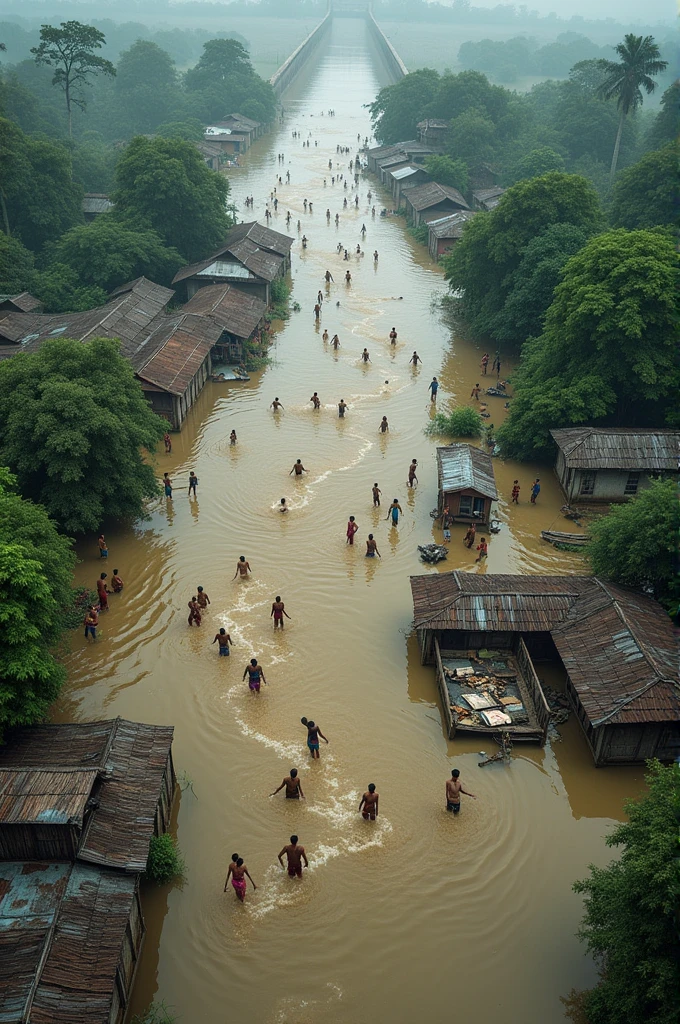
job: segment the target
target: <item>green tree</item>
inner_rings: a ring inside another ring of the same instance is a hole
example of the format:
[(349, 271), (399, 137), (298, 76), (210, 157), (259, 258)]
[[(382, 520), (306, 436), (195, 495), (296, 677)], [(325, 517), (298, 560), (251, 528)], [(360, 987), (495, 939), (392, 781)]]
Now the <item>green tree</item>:
[(143, 515), (145, 501), (159, 492), (152, 465), (143, 458), (143, 450), (151, 452), (167, 427), (150, 409), (128, 361), (120, 355), (117, 341), (100, 338), (84, 343), (62, 338), (49, 340), (34, 354), (19, 354), (0, 364), (0, 457), (16, 475), (22, 495), (41, 503), (61, 527), (75, 534), (100, 528), (103, 517), (132, 518)]
[(445, 275), (452, 291), (463, 297), (459, 299), (461, 311), (476, 332), (493, 336), (496, 318), (502, 311), (511, 287), (513, 278), (528, 244), (553, 224), (566, 224), (592, 232), (601, 220), (598, 197), (588, 182), (580, 176), (551, 172), (536, 178), (521, 180), (506, 191), (497, 207), (490, 213), (480, 213), (466, 226), (461, 239), (443, 260)]
[(490, 83), (484, 74), (474, 70), (467, 70), (456, 74), (446, 73), (439, 78), (435, 94), (431, 102), (424, 110), (424, 116), (450, 120), (469, 110), (479, 111), (497, 126), (507, 114), (512, 95), (508, 90)]
[(199, 259), (221, 243), (233, 222), (227, 210), (229, 187), (226, 177), (209, 169), (196, 148), (189, 142), (179, 139), (135, 137), (127, 146), (116, 167), (116, 188), (112, 196), (116, 209), (115, 216), (136, 228), (153, 229), (170, 249), (175, 249), (188, 261)]
[(586, 242), (589, 233), (585, 227), (569, 224), (558, 223), (548, 226), (544, 232), (529, 242), (525, 248), (519, 265), (510, 277), (508, 293), (501, 311), (494, 317), (490, 333), (496, 341), (507, 343), (514, 348), (520, 347), (528, 337), (537, 337), (542, 331), (545, 315), (553, 299), (554, 290), (561, 278), (562, 269), (570, 257), (580, 250)]
[(143, 275), (160, 284), (169, 284), (184, 261), (178, 252), (165, 246), (154, 230), (135, 230), (119, 221), (111, 214), (102, 214), (89, 224), (73, 228), (48, 248), (49, 260), (73, 268), (81, 284), (97, 286), (107, 292), (130, 280)]
[(181, 101), (178, 78), (174, 62), (168, 53), (151, 41), (139, 39), (127, 50), (120, 54), (116, 70), (115, 95), (115, 106), (118, 113), (117, 121), (124, 127), (125, 136), (153, 132), (157, 125), (168, 119), (177, 109)]
[(41, 25), (39, 46), (31, 49), (36, 63), (40, 65), (44, 64), (54, 68), (52, 83), (64, 90), (68, 117), (69, 136), (72, 136), (72, 109), (74, 105), (84, 111), (86, 105), (85, 100), (79, 88), (98, 74), (113, 76), (117, 73), (114, 65), (94, 52), (105, 44), (104, 34), (92, 26), (69, 20), (58, 27)]
[(221, 38), (210, 40), (204, 44), (203, 53), (196, 66), (188, 70), (185, 76), (185, 87), (190, 101), (187, 105), (188, 113), (204, 120), (221, 118), (227, 113), (236, 111), (265, 123), (271, 121), (275, 114), (276, 98), (270, 83), (262, 80), (254, 71), (247, 51), (237, 40)]
[(618, 425), (655, 423), (672, 408), (680, 377), (676, 365), (676, 333), (674, 297), (678, 284), (678, 266), (672, 240), (660, 231), (627, 231), (620, 229), (593, 237), (567, 264), (547, 313), (543, 334), (525, 345), (517, 374), (513, 375), (514, 397), (508, 418), (497, 433), (506, 456), (522, 458), (549, 457), (553, 450), (549, 429), (598, 422)]
[(466, 193), (469, 185), (469, 178), (467, 166), (463, 160), (454, 160), (444, 155), (433, 155), (427, 157), (425, 161), (425, 169), (437, 183), (458, 189), (462, 193)]
[(678, 110), (680, 106), (680, 81), (675, 81), (663, 94), (661, 100), (661, 108), (655, 117), (653, 125), (646, 140), (648, 148), (659, 148), (670, 142), (674, 142), (677, 138), (679, 129)]
[(38, 250), (48, 241), (58, 236), (74, 224), (82, 220), (81, 202), (83, 193), (81, 187), (71, 181), (71, 157), (66, 148), (43, 137), (32, 137), (24, 134), (19, 127), (6, 119), (0, 118), (0, 203), (5, 233), (19, 236), (28, 249)]
[(646, 778), (648, 793), (626, 805), (628, 821), (617, 825), (606, 839), (607, 845), (621, 849), (620, 857), (604, 868), (591, 865), (589, 877), (574, 884), (574, 890), (584, 896), (585, 910), (580, 935), (601, 966), (601, 980), (597, 987), (586, 995), (585, 1009), (590, 1024), (674, 1024), (680, 1019), (680, 941), (677, 916), (680, 887), (680, 860), (677, 855), (680, 833), (680, 765), (663, 766), (657, 761), (650, 761)]
[(192, 118), (188, 118), (181, 121), (171, 121), (160, 124), (156, 129), (156, 134), (162, 137), (169, 138), (179, 138), (184, 140), (197, 142), (202, 140), (204, 136), (204, 127), (200, 119)]
[(99, 287), (83, 284), (76, 270), (65, 264), (51, 261), (44, 270), (36, 271), (31, 278), (30, 291), (43, 302), (45, 313), (59, 313), (85, 311), (103, 305), (107, 300), (107, 293)]
[(507, 177), (507, 184), (512, 184), (523, 179), (537, 177), (552, 171), (564, 171), (565, 165), (563, 157), (554, 150), (548, 147), (540, 147), (526, 152), (513, 166)]
[(461, 159), (471, 170), (486, 162), (493, 161), (498, 144), (496, 127), (494, 123), (482, 109), (469, 108), (450, 121), (446, 144), (449, 156), (455, 160)]
[(653, 593), (657, 599), (664, 600), (678, 595), (678, 582), (675, 562), (680, 521), (680, 509), (677, 498), (677, 486), (672, 479), (654, 481), (623, 505), (612, 506), (608, 515), (592, 521), (587, 553), (593, 573), (620, 584)]
[(649, 96), (657, 89), (654, 77), (666, 69), (668, 63), (660, 59), (660, 51), (652, 36), (636, 36), (629, 32), (615, 48), (619, 62), (601, 59), (598, 63), (604, 78), (598, 90), (599, 94), (606, 100), (616, 98), (618, 108), (620, 113), (610, 172), (613, 179), (616, 170), (624, 122), (628, 115), (643, 104), (643, 89)]
[(417, 70), (404, 77), (396, 84), (384, 87), (369, 107), (375, 137), (381, 144), (389, 144), (416, 138), (416, 124), (422, 119), (424, 111), (435, 97), (439, 82), (439, 74), (431, 69), (426, 68)]
[(248, 52), (244, 46), (235, 39), (220, 38), (207, 41), (203, 47), (203, 52), (197, 64), (186, 72), (185, 81), (187, 89), (199, 91), (209, 88), (217, 83), (228, 83), (236, 76), (252, 76), (254, 72)]
[(672, 143), (661, 150), (648, 153), (637, 163), (621, 172), (616, 179), (613, 188), (610, 215), (613, 225), (631, 229), (652, 227), (658, 225), (672, 224), (677, 216), (674, 207), (676, 196), (677, 157), (676, 146)]
[(28, 289), (33, 275), (34, 265), (33, 254), (23, 246), (19, 240), (0, 232), (0, 294), (16, 294)]
[(65, 614), (73, 607), (72, 576), (75, 559), (69, 539), (61, 536), (44, 509), (21, 497), (14, 490), (15, 480), (8, 470), (0, 468), (0, 736), (6, 727), (32, 724), (40, 720), (60, 691), (66, 676), (64, 668), (56, 661), (52, 651), (60, 640), (65, 624)]

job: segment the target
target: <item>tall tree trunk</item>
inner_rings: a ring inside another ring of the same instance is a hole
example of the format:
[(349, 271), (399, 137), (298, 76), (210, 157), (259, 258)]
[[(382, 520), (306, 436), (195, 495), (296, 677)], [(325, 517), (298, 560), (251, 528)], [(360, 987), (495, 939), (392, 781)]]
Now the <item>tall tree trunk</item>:
[(0, 187), (0, 204), (5, 234), (9, 237), (11, 237), (11, 233), (7, 211), (4, 190)]
[[(67, 80), (67, 110), (69, 113), (69, 138), (73, 138), (73, 125), (71, 117), (71, 90), (69, 87), (69, 83)], [(617, 146), (619, 143), (617, 140)], [(621, 135), (621, 128), (620, 133)]]
[(610, 182), (614, 180), (617, 165), (621, 139), (625, 116), (624, 110), (622, 108), (615, 142), (615, 143), (610, 172)]

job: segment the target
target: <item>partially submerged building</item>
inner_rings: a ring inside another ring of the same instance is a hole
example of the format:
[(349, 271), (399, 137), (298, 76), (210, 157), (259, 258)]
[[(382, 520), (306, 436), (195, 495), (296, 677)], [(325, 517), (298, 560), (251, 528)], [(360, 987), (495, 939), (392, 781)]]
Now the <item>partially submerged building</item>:
[(468, 204), (462, 195), (457, 189), (434, 182), (430, 182), (416, 186), (404, 193), (404, 202), (407, 218), (416, 228), (422, 223), (427, 223), (459, 210), (469, 210)]
[[(457, 571), (411, 577), (415, 622), (423, 664), (434, 665), (448, 736), (460, 731), (493, 732), (505, 727), (514, 738), (544, 742), (550, 715), (536, 667), (541, 662), (556, 662), (564, 674), (566, 691), (597, 766), (642, 763), (653, 756), (668, 762), (680, 754), (680, 687), (677, 634), (663, 608), (647, 596), (593, 577), (477, 574)], [(475, 699), (461, 717), (464, 696), (498, 692), (486, 679), (512, 680), (522, 701), (513, 705), (492, 696), (475, 710)], [(480, 714), (495, 711), (496, 724), (487, 725)], [(497, 719), (498, 713), (511, 720), (505, 724)], [(518, 706), (521, 721), (512, 720)]]
[(222, 246), (205, 259), (179, 269), (172, 282), (181, 295), (189, 299), (202, 287), (218, 284), (228, 284), (240, 290), (248, 292), (268, 305), (271, 299), (271, 282), (278, 277), (283, 277), (290, 270), (290, 251), (294, 239), (254, 222), (239, 224), (230, 231)]
[(385, 183), (391, 190), (394, 202), (394, 208), (398, 209), (402, 205), (403, 197), (407, 190), (431, 180), (430, 176), (423, 168), (409, 162), (387, 172), (385, 179)]
[(485, 525), (490, 521), (491, 502), (498, 498), (492, 459), (488, 452), (467, 443), (458, 443), (443, 447), (438, 447), (436, 451), (438, 475), (438, 507), (440, 514), (446, 507), (451, 521)]
[(139, 875), (145, 869), (151, 838), (168, 830), (176, 783), (171, 752), (173, 729), (118, 720), (13, 730), (0, 750), (0, 1022), (15, 1024), (123, 1024), (145, 931), (139, 892)]
[(428, 229), (428, 249), (433, 259), (437, 260), (452, 249), (462, 236), (465, 224), (475, 216), (476, 210), (460, 210), (452, 214), (429, 222)]
[(555, 466), (555, 473), (568, 500), (583, 502), (613, 502), (626, 500), (648, 486), (652, 480), (678, 474), (680, 455), (680, 431), (637, 428), (610, 428), (576, 427), (550, 431), (558, 450)]
[(401, 162), (411, 162), (417, 164), (423, 164), (427, 156), (434, 154), (433, 148), (418, 140), (410, 140), (402, 142), (372, 148), (367, 151), (368, 169), (380, 177), (381, 170), (393, 161), (392, 167)]

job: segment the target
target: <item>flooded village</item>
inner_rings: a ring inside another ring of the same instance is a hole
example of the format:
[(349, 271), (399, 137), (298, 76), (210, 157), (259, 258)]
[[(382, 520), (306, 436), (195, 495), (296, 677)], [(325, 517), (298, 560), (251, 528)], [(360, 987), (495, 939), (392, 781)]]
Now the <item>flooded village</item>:
[[(245, 1019), (271, 1024), (325, 1019), (333, 1024), (503, 1017), (511, 1024), (619, 1024), (615, 1002), (598, 1018), (587, 996), (607, 981), (607, 951), (577, 933), (599, 894), (582, 881), (623, 854), (606, 841), (634, 818), (666, 854), (680, 763), (677, 591), (662, 571), (677, 549), (677, 516), (662, 503), (678, 482), (680, 431), (659, 367), (604, 307), (575, 308), (619, 259), (606, 240), (624, 231), (584, 178), (564, 163), (513, 178), (487, 145), (492, 129), (467, 125), (484, 158), (452, 159), (457, 72), (442, 86), (402, 60), (387, 6), (334, 0), (301, 27), (267, 84), (254, 73), (228, 109), (202, 78), (181, 110), (116, 145), (117, 178), (89, 175), (78, 197), (78, 241), (49, 240), (24, 275), (5, 268), (0, 310), (0, 468), (0, 618), (7, 632), (0, 658), (0, 1022), (138, 1024)], [(568, 328), (588, 334), (587, 352), (622, 350), (610, 377), (578, 350), (568, 368), (555, 356), (539, 386), (540, 339)], [(657, 353), (671, 347), (664, 304), (631, 288)], [(653, 279), (666, 283), (664, 254), (654, 267), (649, 238), (667, 237), (654, 220), (624, 242)], [(661, 1007), (636, 995), (645, 1019), (671, 1022), (674, 953), (664, 941), (657, 968), (668, 986)], [(674, 910), (650, 899), (636, 943), (651, 924), (674, 934)], [(200, 182), (204, 199), (217, 178), (214, 203), (228, 219), (210, 222), (187, 182)], [(244, 57), (216, 32), (205, 53), (234, 67)], [(546, 296), (538, 333), (513, 344), (510, 323), (535, 323), (539, 296)], [(460, 286), (461, 275), (494, 265), (488, 289)], [(637, 406), (623, 384), (633, 365), (645, 380)], [(491, 108), (507, 90), (466, 79)], [(490, 306), (524, 275), (530, 284), (501, 310)], [(413, 99), (401, 133), (411, 80), (436, 97)], [(131, 272), (108, 268), (90, 283), (87, 266), (108, 261)], [(21, 269), (23, 255), (6, 240), (4, 262)], [(622, 176), (635, 169), (626, 127)], [(632, 576), (647, 546), (649, 576)], [(83, 269), (71, 277), (63, 267), (77, 253)], [(622, 514), (639, 508), (632, 539)], [(555, 379), (574, 373), (558, 401)], [(163, 208), (163, 192), (183, 200)]]

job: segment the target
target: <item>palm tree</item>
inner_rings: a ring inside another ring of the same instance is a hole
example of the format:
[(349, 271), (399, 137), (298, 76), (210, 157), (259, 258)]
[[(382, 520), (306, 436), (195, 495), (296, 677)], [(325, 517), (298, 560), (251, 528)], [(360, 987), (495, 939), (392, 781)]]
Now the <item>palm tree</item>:
[(642, 105), (643, 99), (642, 88), (649, 95), (655, 90), (656, 84), (653, 77), (667, 68), (667, 62), (660, 59), (660, 51), (652, 36), (636, 36), (632, 34), (626, 34), (623, 42), (614, 47), (620, 59), (619, 62), (602, 59), (597, 62), (599, 68), (604, 74), (604, 79), (598, 88), (598, 94), (606, 100), (616, 97), (620, 115), (610, 172), (612, 180), (615, 176), (624, 121), (628, 114)]

